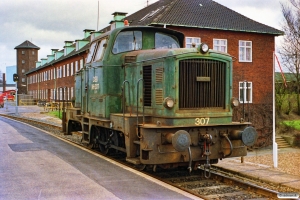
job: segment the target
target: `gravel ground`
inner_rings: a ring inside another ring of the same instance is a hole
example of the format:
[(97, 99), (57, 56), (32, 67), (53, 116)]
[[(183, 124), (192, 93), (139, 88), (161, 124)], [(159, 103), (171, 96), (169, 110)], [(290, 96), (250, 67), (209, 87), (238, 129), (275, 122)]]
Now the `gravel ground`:
[(49, 123), (53, 124), (62, 125), (62, 120), (55, 117), (50, 116), (45, 113), (19, 113), (20, 116), (23, 117), (37, 119), (41, 121), (49, 122)]
[(244, 157), (244, 161), (247, 162), (259, 164), (268, 166), (274, 170), (287, 173), (293, 175), (299, 176), (300, 178), (300, 150), (299, 148), (294, 150), (298, 151), (296, 152), (286, 152), (278, 153), (278, 167), (274, 169), (273, 158), (273, 154), (257, 155)]

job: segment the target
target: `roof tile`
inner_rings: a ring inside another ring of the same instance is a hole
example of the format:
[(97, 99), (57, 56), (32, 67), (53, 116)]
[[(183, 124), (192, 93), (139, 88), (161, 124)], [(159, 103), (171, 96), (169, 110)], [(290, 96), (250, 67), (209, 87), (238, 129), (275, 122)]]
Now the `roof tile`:
[(27, 40), (25, 41), (21, 44), (15, 47), (14, 49), (28, 48), (31, 49), (39, 49), (41, 48), (37, 46), (30, 42), (30, 41)]
[[(145, 8), (140, 10), (133, 14), (125, 18), (129, 21), (131, 26), (144, 25), (164, 25), (181, 26), (202, 28), (211, 29), (226, 30), (246, 32), (252, 32), (270, 34), (278, 35), (282, 35), (284, 32), (271, 27), (255, 21), (224, 6), (212, 0), (161, 0)], [(144, 17), (155, 10), (160, 9), (151, 16)]]

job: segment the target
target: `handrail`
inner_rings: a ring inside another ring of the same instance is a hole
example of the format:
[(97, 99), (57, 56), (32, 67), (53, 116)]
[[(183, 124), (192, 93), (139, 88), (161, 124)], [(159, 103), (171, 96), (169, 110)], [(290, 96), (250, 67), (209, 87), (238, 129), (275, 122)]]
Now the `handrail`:
[(122, 90), (123, 88), (123, 95), (122, 99), (123, 103), (123, 125), (124, 133), (126, 136), (125, 129), (125, 115), (126, 105), (125, 90), (125, 85), (127, 82), (128, 88), (129, 103), (130, 109), (130, 117), (131, 115), (131, 105), (130, 90), (130, 84), (128, 80), (124, 80), (126, 81), (123, 81), (122, 88), (123, 86)]
[[(139, 116), (138, 114), (139, 100), (138, 101), (139, 97), (139, 82), (142, 81), (143, 81), (143, 87), (142, 91), (144, 92), (144, 80), (145, 79), (141, 78), (137, 81), (137, 103), (136, 101), (137, 105), (137, 122), (136, 127), (137, 125), (136, 131), (136, 135), (137, 133), (138, 138), (142, 138), (138, 135), (138, 127), (139, 121), (138, 123), (139, 119), (138, 121)], [(144, 117), (144, 104), (143, 107), (143, 126), (144, 124), (144, 120), (145, 122)]]

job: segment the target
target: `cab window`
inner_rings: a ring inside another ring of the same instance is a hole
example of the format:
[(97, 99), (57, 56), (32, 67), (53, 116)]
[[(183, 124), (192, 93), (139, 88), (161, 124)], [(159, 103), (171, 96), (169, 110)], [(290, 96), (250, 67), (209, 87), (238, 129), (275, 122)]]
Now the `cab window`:
[(91, 62), (92, 58), (93, 57), (97, 42), (93, 42), (95, 43), (92, 43), (89, 50), (89, 54), (88, 54), (86, 62), (89, 63)]
[(138, 50), (142, 49), (142, 32), (140, 31), (125, 31), (119, 33), (115, 41), (112, 52), (115, 54), (136, 50)]
[(106, 45), (106, 40), (107, 42), (106, 38), (104, 39), (102, 39), (99, 44), (97, 50), (93, 61), (97, 61), (102, 59), (103, 57)]
[(178, 42), (177, 38), (173, 37), (173, 36), (161, 33), (155, 33), (155, 48), (158, 49), (165, 49), (180, 48), (179, 42)]

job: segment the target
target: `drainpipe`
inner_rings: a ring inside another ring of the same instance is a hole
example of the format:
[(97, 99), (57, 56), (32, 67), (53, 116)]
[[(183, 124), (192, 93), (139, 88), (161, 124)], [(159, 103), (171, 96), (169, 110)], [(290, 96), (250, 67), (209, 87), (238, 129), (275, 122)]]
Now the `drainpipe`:
[[(85, 69), (85, 60), (84, 56), (83, 56), (78, 53), (76, 54), (80, 57), (82, 57), (83, 61), (83, 65), (82, 69), (86, 70)], [(81, 106), (82, 108), (83, 100), (83, 94), (82, 85), (81, 87)], [(87, 112), (87, 107), (86, 110)]]
[(54, 84), (54, 100), (56, 103), (56, 91), (57, 93), (56, 88), (56, 82), (57, 76), (56, 71), (57, 71), (54, 65), (52, 63), (51, 65), (54, 69), (54, 77), (55, 75)]

